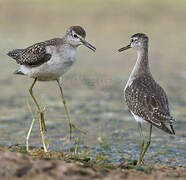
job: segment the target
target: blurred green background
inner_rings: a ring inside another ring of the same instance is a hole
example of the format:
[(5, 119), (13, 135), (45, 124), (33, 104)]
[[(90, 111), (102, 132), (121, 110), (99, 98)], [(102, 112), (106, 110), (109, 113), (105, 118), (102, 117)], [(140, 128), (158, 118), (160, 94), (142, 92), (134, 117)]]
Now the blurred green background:
[[(186, 59), (185, 55), (186, 43), (186, 1), (182, 0), (177, 1), (171, 0), (132, 0), (128, 1), (122, 0), (95, 0), (93, 1), (81, 0), (74, 1), (68, 0), (0, 0), (0, 59), (1, 63), (0, 70), (0, 144), (24, 144), (26, 134), (31, 120), (31, 116), (27, 104), (28, 100), (34, 110), (31, 98), (29, 97), (28, 88), (33, 81), (29, 78), (21, 76), (16, 76), (12, 74), (18, 67), (14, 60), (10, 59), (6, 54), (9, 50), (16, 48), (23, 48), (31, 45), (34, 43), (46, 40), (56, 37), (62, 37), (69, 26), (74, 25), (80, 25), (87, 31), (87, 40), (98, 49), (95, 54), (85, 47), (80, 47), (78, 51), (78, 60), (69, 71), (64, 76), (64, 91), (74, 124), (89, 131), (88, 135), (83, 137), (77, 131), (74, 136), (81, 137), (83, 146), (88, 146), (94, 149), (99, 148), (113, 160), (117, 161), (124, 156), (129, 157), (136, 158), (139, 150), (139, 136), (137, 130), (137, 125), (130, 113), (124, 101), (122, 91), (135, 63), (136, 57), (136, 51), (130, 50), (118, 54), (117, 49), (128, 44), (131, 35), (138, 32), (146, 33), (149, 37), (149, 46), (150, 44), (149, 56), (152, 72), (154, 77), (165, 90), (169, 98), (171, 113), (177, 120), (175, 127), (177, 135), (175, 138), (171, 137), (155, 128), (154, 129), (152, 145), (150, 151), (154, 153), (147, 156), (147, 159), (153, 156), (156, 161), (169, 162), (170, 157), (175, 157), (175, 161), (170, 163), (186, 163), (186, 136), (185, 129), (186, 109), (185, 111), (186, 99), (185, 83), (186, 75)], [(38, 98), (41, 105), (47, 107), (46, 118), (46, 122), (50, 147), (58, 150), (62, 145), (65, 146), (64, 140), (68, 133), (68, 124), (64, 114), (64, 110), (60, 100), (60, 94), (56, 82), (39, 82), (34, 89), (35, 94)], [(41, 145), (39, 130), (39, 123), (37, 122), (34, 127), (30, 143), (33, 145)], [(98, 137), (102, 137), (103, 141), (108, 143), (111, 148), (108, 150), (101, 149), (97, 140)], [(146, 135), (148, 127), (145, 129)], [(161, 152), (160, 155), (155, 154)]]

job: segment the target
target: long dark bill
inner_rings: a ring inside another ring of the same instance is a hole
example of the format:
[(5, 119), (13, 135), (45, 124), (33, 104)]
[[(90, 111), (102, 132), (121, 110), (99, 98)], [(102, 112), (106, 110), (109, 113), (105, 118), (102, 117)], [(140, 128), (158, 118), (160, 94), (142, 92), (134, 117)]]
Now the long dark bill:
[(81, 41), (83, 44), (84, 45), (88, 48), (95, 52), (96, 50), (96, 48), (89, 43), (84, 39), (81, 39)]
[(126, 46), (119, 49), (118, 51), (121, 52), (130, 48), (131, 48), (131, 45), (130, 44)]

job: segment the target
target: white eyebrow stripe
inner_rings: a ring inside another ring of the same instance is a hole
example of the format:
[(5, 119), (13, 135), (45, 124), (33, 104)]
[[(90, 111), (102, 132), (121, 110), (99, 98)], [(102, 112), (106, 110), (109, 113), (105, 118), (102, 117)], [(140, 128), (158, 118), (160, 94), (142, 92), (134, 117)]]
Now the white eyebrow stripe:
[(134, 40), (135, 40), (139, 39), (136, 37), (131, 38)]
[(76, 34), (78, 37), (79, 38), (81, 39), (82, 37), (72, 30), (72, 35)]

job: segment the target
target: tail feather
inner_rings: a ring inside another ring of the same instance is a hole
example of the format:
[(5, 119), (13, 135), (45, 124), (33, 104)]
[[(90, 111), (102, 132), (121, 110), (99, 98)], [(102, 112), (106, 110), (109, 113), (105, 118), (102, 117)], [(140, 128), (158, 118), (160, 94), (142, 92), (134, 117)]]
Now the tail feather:
[(7, 55), (13, 58), (13, 59), (17, 59), (22, 51), (24, 50), (22, 49), (15, 49), (13, 50), (8, 52)]
[(163, 129), (166, 133), (170, 134), (175, 135), (175, 131), (174, 131), (172, 123), (170, 126), (172, 128), (170, 129), (164, 124), (162, 124), (162, 131)]
[[(162, 122), (160, 126), (158, 127), (167, 133), (170, 134), (175, 135), (175, 130), (174, 132), (173, 123), (177, 120), (175, 119), (171, 116), (169, 116), (169, 121), (168, 121), (164, 123)], [(169, 123), (170, 127), (169, 129), (166, 125), (168, 125)]]
[(170, 123), (173, 123), (177, 120), (171, 116), (170, 117)]
[(165, 123), (162, 123), (159, 125), (152, 122), (151, 122), (154, 126), (160, 129), (169, 134), (174, 135), (175, 135), (175, 131), (174, 131), (172, 123), (170, 123), (170, 129), (167, 127)]
[(18, 69), (19, 70), (17, 70), (12, 74), (15, 74), (18, 75), (16, 74), (20, 75), (24, 75), (24, 73)]
[(173, 133), (175, 136), (175, 131), (172, 124), (170, 124), (170, 127), (172, 131), (172, 135)]

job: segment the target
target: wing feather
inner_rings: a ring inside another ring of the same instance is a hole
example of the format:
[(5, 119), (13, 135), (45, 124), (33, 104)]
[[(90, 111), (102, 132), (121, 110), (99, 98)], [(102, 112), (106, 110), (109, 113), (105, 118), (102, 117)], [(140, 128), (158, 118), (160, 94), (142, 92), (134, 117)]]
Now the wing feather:
[(61, 40), (60, 38), (55, 38), (50, 40), (38, 43), (35, 44), (25, 49), (20, 49), (22, 50), (16, 49), (14, 50), (9, 52), (8, 55), (14, 59), (15, 59), (18, 64), (23, 65), (34, 67), (32, 66), (38, 66), (50, 60), (52, 55), (46, 52), (46, 47), (49, 46), (55, 46), (62, 41)]
[(164, 124), (165, 123), (169, 123), (171, 124), (176, 120), (170, 115), (168, 101), (166, 94), (163, 89), (156, 82), (151, 76), (147, 75), (141, 75), (141, 76), (135, 79), (130, 86), (128, 86), (125, 90), (125, 96), (126, 102), (130, 110), (135, 114), (147, 121), (150, 122), (156, 126), (159, 127), (163, 128)]

